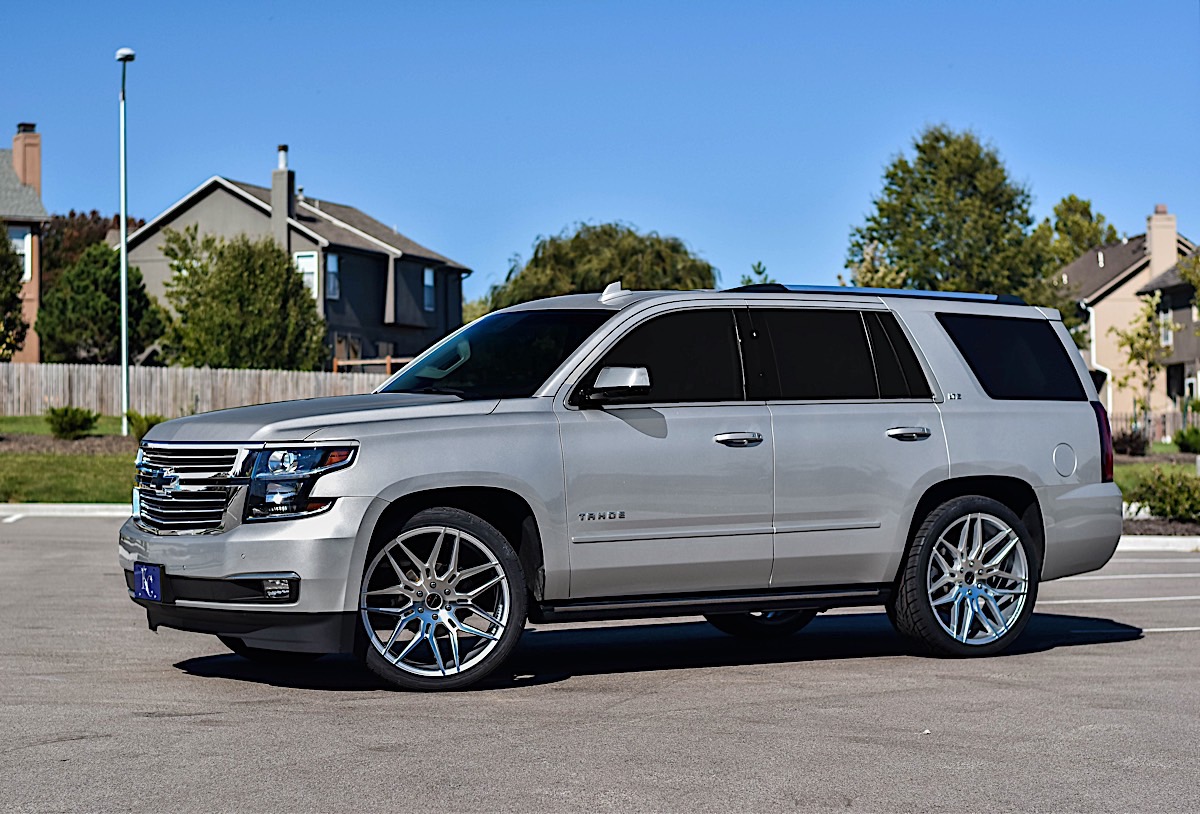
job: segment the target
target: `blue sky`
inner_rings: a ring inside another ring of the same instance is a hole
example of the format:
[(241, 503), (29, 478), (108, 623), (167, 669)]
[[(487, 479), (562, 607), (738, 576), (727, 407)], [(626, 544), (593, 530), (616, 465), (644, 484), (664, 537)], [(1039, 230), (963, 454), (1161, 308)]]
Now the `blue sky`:
[(784, 282), (831, 283), (842, 269), (850, 230), (868, 212), (885, 166), (929, 122), (973, 129), (999, 149), (1013, 176), (1031, 188), (1039, 217), (1066, 193), (1088, 198), (1124, 232), (1138, 234), (1156, 203), (1167, 203), (1183, 233), (1200, 240), (1200, 1), (1147, 3), (440, 2), (436, 3), (121, 3), (36, 3), (22, 6), (21, 37), (6, 40), (2, 107), (11, 133), (17, 121), (36, 121), (44, 143), (44, 199), (49, 210), (118, 209), (116, 48), (128, 45), (139, 53), (130, 71), (130, 210), (149, 219), (212, 174), (268, 185), (276, 143), (288, 142), (298, 182), (310, 195), (350, 203), (475, 270), (465, 289), (472, 298), (502, 279), (512, 254), (528, 255), (534, 239), (581, 221), (620, 220), (682, 238), (734, 285), (755, 260)]

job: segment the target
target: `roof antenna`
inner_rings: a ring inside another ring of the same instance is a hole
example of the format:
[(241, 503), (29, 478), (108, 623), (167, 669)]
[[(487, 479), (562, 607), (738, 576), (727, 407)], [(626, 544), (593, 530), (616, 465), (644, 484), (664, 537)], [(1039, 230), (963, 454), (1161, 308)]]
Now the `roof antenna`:
[(603, 291), (598, 300), (602, 303), (607, 303), (628, 293), (622, 289), (622, 285), (620, 279), (608, 285)]

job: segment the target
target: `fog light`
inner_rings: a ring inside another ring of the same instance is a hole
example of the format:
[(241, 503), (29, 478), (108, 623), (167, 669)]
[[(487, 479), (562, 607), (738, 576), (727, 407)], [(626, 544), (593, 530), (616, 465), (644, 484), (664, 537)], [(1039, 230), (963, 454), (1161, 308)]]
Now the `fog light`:
[(291, 595), (291, 587), (288, 579), (263, 579), (263, 593), (265, 597), (270, 600), (288, 599)]

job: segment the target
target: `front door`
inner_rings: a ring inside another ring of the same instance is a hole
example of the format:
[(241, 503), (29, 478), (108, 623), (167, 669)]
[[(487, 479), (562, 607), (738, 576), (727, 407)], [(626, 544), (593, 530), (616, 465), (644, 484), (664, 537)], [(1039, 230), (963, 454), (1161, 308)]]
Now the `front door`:
[(583, 379), (585, 383), (606, 366), (646, 367), (650, 375), (649, 393), (635, 401), (592, 410), (566, 405), (559, 414), (566, 479), (567, 519), (571, 556), (571, 597), (590, 597), (767, 588), (772, 564), (772, 485), (773, 451), (770, 414), (763, 403), (747, 403), (736, 324), (731, 309), (692, 309), (648, 318), (625, 333)]

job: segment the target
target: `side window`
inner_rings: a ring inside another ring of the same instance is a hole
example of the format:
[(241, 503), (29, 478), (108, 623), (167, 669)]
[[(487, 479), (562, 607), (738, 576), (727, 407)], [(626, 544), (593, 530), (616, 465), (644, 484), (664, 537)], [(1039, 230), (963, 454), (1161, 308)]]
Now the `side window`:
[(739, 401), (744, 399), (743, 377), (733, 312), (725, 309), (704, 309), (677, 312), (657, 317), (634, 328), (608, 351), (589, 376), (592, 380), (602, 367), (621, 366), (644, 367), (649, 370), (650, 393), (636, 400), (641, 403)]
[(1048, 321), (1040, 319), (1016, 318), (963, 314), (939, 313), (937, 317), (966, 361), (985, 392), (993, 399), (1079, 401), (1086, 400), (1086, 395), (1068, 352)]
[(875, 399), (879, 395), (872, 358), (862, 317), (855, 310), (785, 309), (755, 309), (751, 311), (755, 325), (764, 324), (770, 337), (778, 380), (778, 398), (785, 400), (826, 400)]
[(886, 312), (865, 312), (863, 316), (867, 326), (879, 384), (880, 398), (886, 399), (909, 398), (932, 398), (932, 392), (914, 352), (893, 314)]

